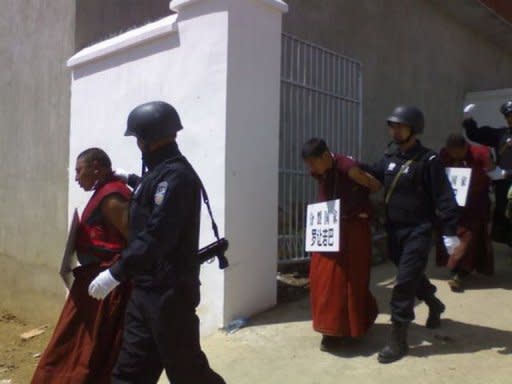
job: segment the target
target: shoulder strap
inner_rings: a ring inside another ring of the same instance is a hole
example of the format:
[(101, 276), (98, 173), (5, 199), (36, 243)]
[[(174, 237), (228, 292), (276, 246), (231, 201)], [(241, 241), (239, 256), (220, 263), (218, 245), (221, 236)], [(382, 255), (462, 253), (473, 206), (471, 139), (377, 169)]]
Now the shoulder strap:
[(217, 223), (216, 222), (214, 218), (212, 210), (207, 192), (199, 176), (197, 176), (199, 180), (201, 188), (202, 195), (205, 206), (206, 205), (212, 224), (212, 229), (217, 240), (220, 240)]
[(499, 156), (502, 156), (509, 147), (509, 145), (506, 140), (501, 146), (499, 150)]
[(185, 165), (192, 171), (197, 178), (199, 182), (203, 201), (207, 208), (208, 213), (210, 217), (212, 225), (212, 228), (215, 238), (220, 241), (219, 231), (218, 230), (218, 226), (214, 218), (208, 194), (200, 177), (192, 166), (188, 161), (185, 156), (181, 155), (171, 159), (171, 163), (178, 160), (182, 160)]
[(421, 152), (417, 154), (412, 158), (402, 165), (399, 171), (395, 176), (390, 187), (387, 192), (385, 196), (385, 204), (387, 205), (389, 202), (394, 192), (398, 182), (401, 177), (404, 173), (407, 168), (423, 154), (422, 152)]

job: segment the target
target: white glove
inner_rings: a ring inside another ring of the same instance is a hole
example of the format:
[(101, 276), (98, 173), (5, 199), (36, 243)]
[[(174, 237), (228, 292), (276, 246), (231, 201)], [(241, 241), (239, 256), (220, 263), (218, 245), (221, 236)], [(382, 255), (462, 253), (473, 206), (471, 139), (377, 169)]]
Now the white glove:
[(506, 178), (507, 172), (499, 167), (498, 165), (493, 171), (487, 172), (487, 174), (493, 181), (498, 180), (502, 180)]
[(475, 104), (468, 104), (464, 109), (464, 119), (469, 119), (473, 118), (473, 112), (476, 106)]
[(99, 274), (91, 283), (89, 286), (88, 292), (90, 296), (98, 300), (102, 300), (116, 287), (121, 283), (112, 276), (111, 271), (107, 269)]
[(122, 180), (126, 183), (128, 183), (128, 180), (130, 175), (131, 174), (126, 171), (123, 169), (119, 168), (114, 170), (114, 175), (118, 177), (118, 178)]
[(454, 253), (456, 248), (460, 245), (460, 239), (456, 236), (443, 236), (443, 241), (446, 248), (447, 252), (450, 256)]

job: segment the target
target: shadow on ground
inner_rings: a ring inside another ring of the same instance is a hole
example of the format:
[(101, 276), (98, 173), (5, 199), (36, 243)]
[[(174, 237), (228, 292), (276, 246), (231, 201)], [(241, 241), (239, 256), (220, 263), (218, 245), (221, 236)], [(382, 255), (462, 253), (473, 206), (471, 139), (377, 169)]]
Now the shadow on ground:
[(282, 304), (273, 309), (251, 318), (248, 324), (249, 327), (275, 324), (299, 322), (307, 321), (311, 321), (311, 314), (310, 312), (309, 297), (305, 296), (298, 300), (291, 302)]
[[(248, 326), (256, 326), (307, 321), (311, 321), (308, 290), (304, 289), (291, 300), (283, 303), (274, 308), (251, 319)], [(486, 290), (499, 289), (512, 290), (512, 252), (508, 247), (500, 245), (496, 245), (495, 250), (495, 266), (496, 272), (494, 276), (490, 277), (478, 275), (471, 275), (466, 279), (465, 286), (465, 291), (476, 290)], [(389, 303), (394, 282), (395, 272), (395, 268), (390, 262), (385, 262), (372, 268), (372, 276), (371, 289), (377, 300), (380, 314), (389, 314)], [(437, 281), (433, 282), (438, 286), (445, 284), (449, 276), (449, 272), (446, 268), (438, 267), (431, 261), (427, 273), (427, 277)], [(416, 306), (423, 304), (417, 301)], [(430, 257), (432, 261), (435, 257)], [(371, 330), (372, 333), (377, 331)]]
[[(512, 354), (512, 332), (481, 326), (469, 324), (449, 319), (445, 319), (441, 328), (437, 330), (430, 330), (418, 324), (412, 324), (409, 330), (410, 356), (419, 357), (425, 357), (439, 355), (462, 354), (470, 354), (483, 351), (496, 349), (498, 354)], [(376, 355), (386, 343), (389, 335), (390, 325), (376, 324), (364, 339), (351, 342), (330, 353), (336, 356), (344, 358), (370, 357)]]
[[(257, 326), (275, 324), (298, 322), (307, 321), (311, 321), (309, 291), (304, 291), (301, 296), (296, 297), (291, 301), (285, 302), (270, 310), (254, 317), (249, 322), (248, 326)], [(376, 266), (372, 270), (372, 285), (371, 289), (379, 304), (380, 313), (387, 313), (392, 289), (394, 282), (394, 268), (387, 263)]]
[[(464, 283), (464, 291), (477, 290), (486, 290), (499, 289), (512, 290), (512, 251), (507, 246), (499, 245), (495, 245), (495, 274), (492, 276), (488, 276), (480, 275), (475, 273), (465, 278)], [(447, 280), (449, 276), (449, 271), (445, 268), (432, 265), (429, 269), (428, 276), (433, 279), (440, 280), (443, 282)]]

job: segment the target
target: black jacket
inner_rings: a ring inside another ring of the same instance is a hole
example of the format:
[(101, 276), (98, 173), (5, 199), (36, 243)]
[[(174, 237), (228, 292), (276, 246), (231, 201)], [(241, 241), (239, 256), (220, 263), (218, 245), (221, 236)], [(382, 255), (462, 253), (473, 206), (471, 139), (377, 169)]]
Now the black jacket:
[(176, 144), (174, 143), (146, 156), (144, 160), (148, 168), (148, 173), (143, 176), (133, 195), (130, 210), (130, 232), (129, 245), (122, 253), (120, 261), (111, 267), (111, 273), (117, 280), (122, 281), (133, 278), (135, 285), (144, 288), (171, 287), (182, 281), (199, 283), (199, 272), (200, 268), (197, 256), (200, 226), (201, 192), (200, 181), (191, 166), (181, 154)]
[[(436, 216), (442, 221), (445, 236), (456, 236), (458, 216), (458, 207), (453, 191), (438, 155), (418, 142), (409, 152), (403, 154), (396, 146), (389, 150), (382, 159), (373, 166), (364, 168), (377, 178), (385, 187), (386, 195), (391, 194), (386, 206), (387, 222), (392, 225), (417, 225), (433, 221)], [(404, 170), (391, 193), (391, 190), (396, 176), (403, 166)], [(405, 164), (412, 159), (409, 167)]]
[(474, 119), (467, 119), (463, 121), (463, 126), (466, 132), (467, 137), (472, 141), (491, 148), (495, 149), (496, 160), (497, 164), (503, 169), (508, 170), (512, 169), (512, 150), (506, 144), (507, 140), (512, 138), (512, 128), (507, 127), (495, 128), (487, 126), (479, 127)]

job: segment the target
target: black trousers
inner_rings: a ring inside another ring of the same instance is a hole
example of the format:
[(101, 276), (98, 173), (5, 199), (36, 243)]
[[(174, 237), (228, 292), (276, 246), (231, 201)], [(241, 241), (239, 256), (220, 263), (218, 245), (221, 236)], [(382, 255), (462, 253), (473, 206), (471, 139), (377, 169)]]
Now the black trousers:
[(164, 368), (168, 378), (172, 384), (225, 384), (224, 380), (210, 368), (206, 356), (201, 350), (199, 332), (199, 321), (195, 310), (199, 302), (199, 287), (194, 286), (175, 289), (159, 292), (135, 288), (127, 308), (124, 333), (122, 346), (118, 360), (113, 372), (112, 384), (152, 384), (157, 383)]
[(410, 226), (388, 225), (389, 254), (391, 259), (398, 269), (395, 286), (392, 293), (391, 306), (391, 313), (392, 321), (397, 322), (411, 322), (415, 319), (414, 311), (415, 299), (417, 298), (428, 303), (433, 299), (436, 291), (436, 287), (430, 283), (425, 274), (432, 240), (432, 224), (426, 223), (415, 226)]

